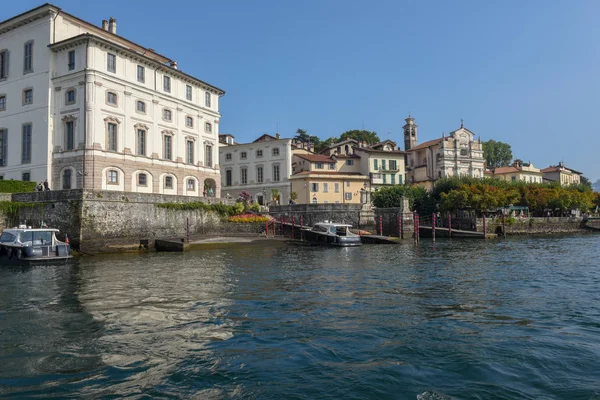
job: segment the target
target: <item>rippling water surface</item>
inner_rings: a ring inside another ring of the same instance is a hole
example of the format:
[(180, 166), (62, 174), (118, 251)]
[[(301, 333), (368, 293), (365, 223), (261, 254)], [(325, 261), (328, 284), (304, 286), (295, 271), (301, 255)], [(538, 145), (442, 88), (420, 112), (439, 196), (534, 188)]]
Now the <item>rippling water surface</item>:
[(395, 399), (501, 398), (506, 399), (600, 399), (600, 235), (568, 237), (524, 238), (493, 241), (432, 241), (345, 249), (301, 247), (281, 248), (244, 248), (185, 253), (89, 257), (67, 266), (0, 269), (0, 397), (110, 398)]

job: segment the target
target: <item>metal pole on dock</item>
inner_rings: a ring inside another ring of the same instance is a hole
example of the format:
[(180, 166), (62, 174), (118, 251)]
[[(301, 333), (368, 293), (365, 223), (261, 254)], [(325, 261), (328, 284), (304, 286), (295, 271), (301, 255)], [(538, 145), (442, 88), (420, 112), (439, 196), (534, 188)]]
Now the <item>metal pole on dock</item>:
[(433, 242), (435, 242), (436, 236), (436, 228), (437, 218), (436, 213), (433, 213), (432, 216), (432, 234)]
[(452, 218), (450, 212), (448, 215), (448, 237), (451, 238), (452, 236)]
[(186, 220), (186, 237), (188, 244), (190, 241), (190, 232), (189, 217), (187, 217)]

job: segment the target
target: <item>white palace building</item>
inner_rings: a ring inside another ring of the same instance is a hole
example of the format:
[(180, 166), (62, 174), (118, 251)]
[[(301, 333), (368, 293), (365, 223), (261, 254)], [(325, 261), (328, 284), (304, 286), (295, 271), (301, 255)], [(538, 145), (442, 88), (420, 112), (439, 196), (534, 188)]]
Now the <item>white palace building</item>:
[(52, 189), (89, 189), (199, 196), (206, 190), (219, 196), (221, 181), (218, 163), (219, 99), (225, 91), (180, 71), (175, 61), (117, 35), (116, 19), (102, 21), (102, 26), (96, 26), (67, 13), (54, 5), (46, 4), (0, 23), (0, 179), (29, 180), (39, 182), (47, 178)]

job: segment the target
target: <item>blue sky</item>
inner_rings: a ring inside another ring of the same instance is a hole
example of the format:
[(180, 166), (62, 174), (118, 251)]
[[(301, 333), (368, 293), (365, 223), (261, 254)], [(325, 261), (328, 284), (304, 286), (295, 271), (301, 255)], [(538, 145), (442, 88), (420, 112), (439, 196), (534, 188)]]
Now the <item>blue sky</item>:
[[(117, 17), (119, 34), (178, 61), (180, 69), (227, 91), (221, 102), (221, 133), (232, 133), (240, 143), (250, 141), (262, 134), (279, 132), (284, 137), (293, 137), (298, 127), (325, 139), (351, 129), (375, 130), (381, 139), (391, 138), (403, 146), (402, 127), (409, 111), (419, 126), (419, 142), (433, 139), (460, 127), (460, 119), (483, 140), (493, 139), (511, 144), (514, 156), (542, 168), (561, 161), (593, 180), (600, 179), (600, 136), (598, 130), (600, 79), (600, 23), (600, 1), (507, 0), (503, 1), (458, 0), (452, 1), (354, 1), (350, 0), (206, 1), (104, 1), (56, 0), (54, 4), (79, 17), (97, 24), (111, 16)], [(0, 20), (42, 4), (38, 1), (23, 0), (2, 4)]]

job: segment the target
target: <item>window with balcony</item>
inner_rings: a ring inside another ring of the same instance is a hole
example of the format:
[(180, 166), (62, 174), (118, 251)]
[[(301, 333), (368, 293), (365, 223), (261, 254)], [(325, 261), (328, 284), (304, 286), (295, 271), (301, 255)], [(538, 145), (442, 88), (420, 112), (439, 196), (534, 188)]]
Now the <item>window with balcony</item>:
[(164, 135), (163, 136), (163, 158), (167, 160), (171, 160), (172, 158), (172, 136), (166, 134)]
[(187, 140), (186, 143), (186, 160), (188, 164), (194, 164), (195, 160), (194, 153), (194, 146), (195, 142), (192, 140)]

